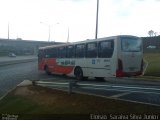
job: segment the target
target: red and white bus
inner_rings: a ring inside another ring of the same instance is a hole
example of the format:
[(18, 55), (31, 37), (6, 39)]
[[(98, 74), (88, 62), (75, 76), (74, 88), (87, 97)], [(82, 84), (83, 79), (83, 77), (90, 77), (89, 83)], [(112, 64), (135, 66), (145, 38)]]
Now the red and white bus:
[(120, 36), (115, 36), (96, 39), (87, 40), (79, 42), (62, 44), (43, 47), (39, 48), (38, 61), (38, 66), (39, 70), (44, 70), (48, 74), (61, 74), (65, 75), (74, 76), (79, 80), (84, 79), (82, 78), (94, 77), (98, 79), (101, 79), (109, 77), (120, 77), (137, 76), (142, 74), (143, 70), (143, 56), (142, 41), (139, 37), (127, 35), (118, 35)]

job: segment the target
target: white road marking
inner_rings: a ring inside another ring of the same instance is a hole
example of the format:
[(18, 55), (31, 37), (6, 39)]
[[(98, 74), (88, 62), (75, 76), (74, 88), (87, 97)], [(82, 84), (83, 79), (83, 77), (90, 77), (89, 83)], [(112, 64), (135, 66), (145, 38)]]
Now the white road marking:
[(116, 98), (120, 98), (119, 97), (131, 94), (130, 92), (125, 92), (123, 93), (122, 93), (111, 96), (110, 97)]

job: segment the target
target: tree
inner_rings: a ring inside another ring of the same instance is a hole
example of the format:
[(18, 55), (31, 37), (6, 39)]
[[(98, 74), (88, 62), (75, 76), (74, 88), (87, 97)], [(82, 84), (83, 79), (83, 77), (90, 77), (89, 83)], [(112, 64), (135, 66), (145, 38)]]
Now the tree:
[(154, 32), (154, 35), (157, 36), (157, 32)]
[(22, 38), (18, 38), (15, 40), (22, 40)]
[(148, 31), (149, 36), (152, 37), (154, 35), (154, 31), (153, 30), (149, 30), (151, 31)]

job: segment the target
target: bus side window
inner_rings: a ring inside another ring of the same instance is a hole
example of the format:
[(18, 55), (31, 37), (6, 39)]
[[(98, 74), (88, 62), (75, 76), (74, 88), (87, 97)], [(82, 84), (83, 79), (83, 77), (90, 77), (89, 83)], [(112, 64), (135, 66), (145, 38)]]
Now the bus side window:
[(57, 56), (60, 58), (65, 58), (66, 56), (66, 47), (60, 47), (58, 50), (59, 55)]
[(67, 46), (67, 56), (65, 57), (70, 58), (74, 58), (75, 56), (75, 50), (73, 45), (69, 45), (71, 46)]
[(93, 58), (97, 57), (97, 43), (95, 42), (93, 43), (88, 43), (86, 46), (86, 57), (89, 58)]
[(46, 58), (50, 58), (50, 50), (49, 49), (45, 49), (44, 51), (45, 55), (44, 57)]
[(98, 53), (98, 57), (103, 58), (111, 58), (113, 53), (114, 48), (114, 44), (113, 40), (108, 40), (110, 41), (105, 41), (99, 42), (99, 48)]
[(50, 56), (53, 58), (56, 58), (57, 56), (57, 48), (51, 48), (50, 52)]
[(79, 58), (84, 58), (85, 56), (85, 44), (79, 44), (77, 45), (76, 46), (76, 57)]

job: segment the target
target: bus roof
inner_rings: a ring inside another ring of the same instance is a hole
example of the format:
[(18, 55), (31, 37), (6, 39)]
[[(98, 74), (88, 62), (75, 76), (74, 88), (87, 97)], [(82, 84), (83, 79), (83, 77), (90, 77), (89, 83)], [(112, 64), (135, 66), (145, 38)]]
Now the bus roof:
[(70, 44), (71, 43), (65, 43), (63, 44), (53, 45), (42, 47), (38, 48), (41, 49), (47, 49), (55, 47), (66, 46)]
[(60, 47), (71, 45), (79, 44), (88, 42), (92, 42), (106, 40), (114, 39), (118, 37), (136, 37), (138, 36), (128, 35), (116, 35), (118, 36), (113, 36), (100, 38), (96, 39), (88, 39), (81, 41), (71, 43), (67, 43), (55, 45), (45, 46), (46, 47), (41, 47), (38, 49), (46, 49)]

